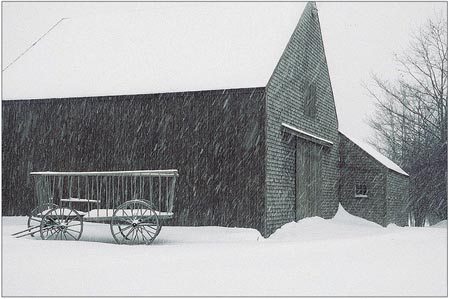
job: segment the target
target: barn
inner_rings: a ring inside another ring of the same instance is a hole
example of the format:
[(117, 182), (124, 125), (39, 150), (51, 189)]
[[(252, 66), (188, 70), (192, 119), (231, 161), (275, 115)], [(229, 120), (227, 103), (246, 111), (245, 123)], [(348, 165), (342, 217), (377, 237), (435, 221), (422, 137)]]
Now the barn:
[(29, 175), (30, 171), (81, 171), (159, 169), (178, 169), (179, 176), (174, 207), (173, 225), (213, 225), (251, 227), (268, 236), (285, 223), (313, 216), (332, 218), (338, 209), (340, 189), (339, 143), (338, 122), (316, 4), (310, 3), (284, 3), (274, 8), (246, 3), (189, 4), (172, 3), (167, 11), (154, 10), (92, 17), (64, 19), (20, 59), (3, 71), (2, 132), (2, 206), (4, 215), (24, 215), (34, 206), (33, 183)]
[(361, 141), (346, 133), (339, 132), (340, 139), (339, 148), (339, 167), (340, 173), (339, 196), (340, 201), (345, 209), (353, 214), (385, 226), (391, 223), (401, 226), (408, 225), (408, 221), (407, 202), (409, 198), (409, 175), (397, 165), (390, 160)]

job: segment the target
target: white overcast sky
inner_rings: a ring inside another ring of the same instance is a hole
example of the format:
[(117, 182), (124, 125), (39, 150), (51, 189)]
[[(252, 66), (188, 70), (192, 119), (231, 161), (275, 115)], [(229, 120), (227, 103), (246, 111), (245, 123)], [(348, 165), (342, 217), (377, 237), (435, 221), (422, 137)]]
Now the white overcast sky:
[[(371, 72), (386, 78), (394, 78), (397, 67), (393, 59), (394, 53), (400, 53), (406, 48), (412, 33), (428, 19), (439, 14), (447, 17), (447, 2), (317, 2), (325, 48), (338, 115), (340, 128), (358, 138), (367, 139), (373, 133), (366, 123), (367, 118), (373, 113), (373, 102), (362, 85), (370, 82)], [(145, 3), (103, 2), (39, 2), (2, 2), (2, 58), (3, 68), (34, 42), (62, 17), (72, 17), (128, 10), (135, 10), (145, 6)]]

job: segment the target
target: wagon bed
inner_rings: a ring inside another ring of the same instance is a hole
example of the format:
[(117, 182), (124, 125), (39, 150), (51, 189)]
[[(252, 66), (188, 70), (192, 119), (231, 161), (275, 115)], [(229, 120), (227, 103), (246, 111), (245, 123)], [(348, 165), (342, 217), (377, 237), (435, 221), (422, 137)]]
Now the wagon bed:
[[(114, 209), (93, 209), (86, 212), (76, 210), (79, 215), (83, 217), (84, 222), (99, 222), (110, 221), (115, 211)], [(175, 216), (173, 212), (163, 212), (155, 210), (155, 214), (162, 220), (167, 219), (171, 219)], [(131, 215), (133, 212), (132, 208), (125, 210), (121, 210), (120, 214), (116, 215), (116, 217), (127, 216)], [(72, 216), (70, 214), (71, 210), (64, 209), (59, 213), (59, 215), (68, 217)], [(43, 216), (52, 209), (47, 209), (37, 214), (36, 216)], [(139, 216), (142, 216), (150, 215), (148, 211), (145, 211), (145, 212)]]
[[(84, 221), (89, 222), (97, 222), (110, 221), (114, 212), (114, 209), (94, 209), (84, 213), (84, 218), (83, 216)], [(158, 218), (162, 220), (169, 219), (173, 218), (174, 214), (173, 212), (163, 212), (155, 210), (156, 211), (154, 211)], [(121, 215), (115, 215), (118, 217), (131, 215), (132, 211), (133, 210), (129, 209), (127, 210), (123, 210), (121, 211)], [(148, 214), (150, 213), (146, 212), (141, 216), (143, 216), (150, 215)]]

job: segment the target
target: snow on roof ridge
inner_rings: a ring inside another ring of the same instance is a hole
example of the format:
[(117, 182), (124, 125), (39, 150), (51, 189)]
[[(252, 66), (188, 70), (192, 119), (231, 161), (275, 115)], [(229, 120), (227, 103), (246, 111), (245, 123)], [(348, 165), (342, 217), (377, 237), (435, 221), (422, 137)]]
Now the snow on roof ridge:
[(389, 169), (390, 169), (396, 172), (404, 175), (409, 176), (403, 169), (387, 157), (382, 154), (376, 150), (371, 146), (365, 142), (359, 139), (354, 137), (347, 133), (345, 133), (340, 129), (339, 128), (339, 132), (350, 140), (367, 153), (376, 160), (382, 164)]
[(36, 99), (143, 94), (240, 88), (252, 86), (266, 86), (296, 27), (306, 3), (219, 3), (212, 5), (205, 3), (148, 3), (149, 9), (107, 13), (96, 16), (88, 15), (72, 17), (55, 28), (34, 47), (3, 73), (3, 99)]

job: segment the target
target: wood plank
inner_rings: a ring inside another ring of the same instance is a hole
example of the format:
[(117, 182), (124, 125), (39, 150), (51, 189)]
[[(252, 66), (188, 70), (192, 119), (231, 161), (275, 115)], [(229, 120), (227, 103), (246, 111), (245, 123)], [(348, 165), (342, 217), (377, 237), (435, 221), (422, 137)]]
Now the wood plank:
[(64, 202), (72, 202), (89, 203), (87, 202), (92, 203), (90, 202), (95, 203), (100, 203), (100, 201), (98, 200), (85, 199), (79, 198), (71, 198), (65, 199), (63, 198), (59, 201)]

